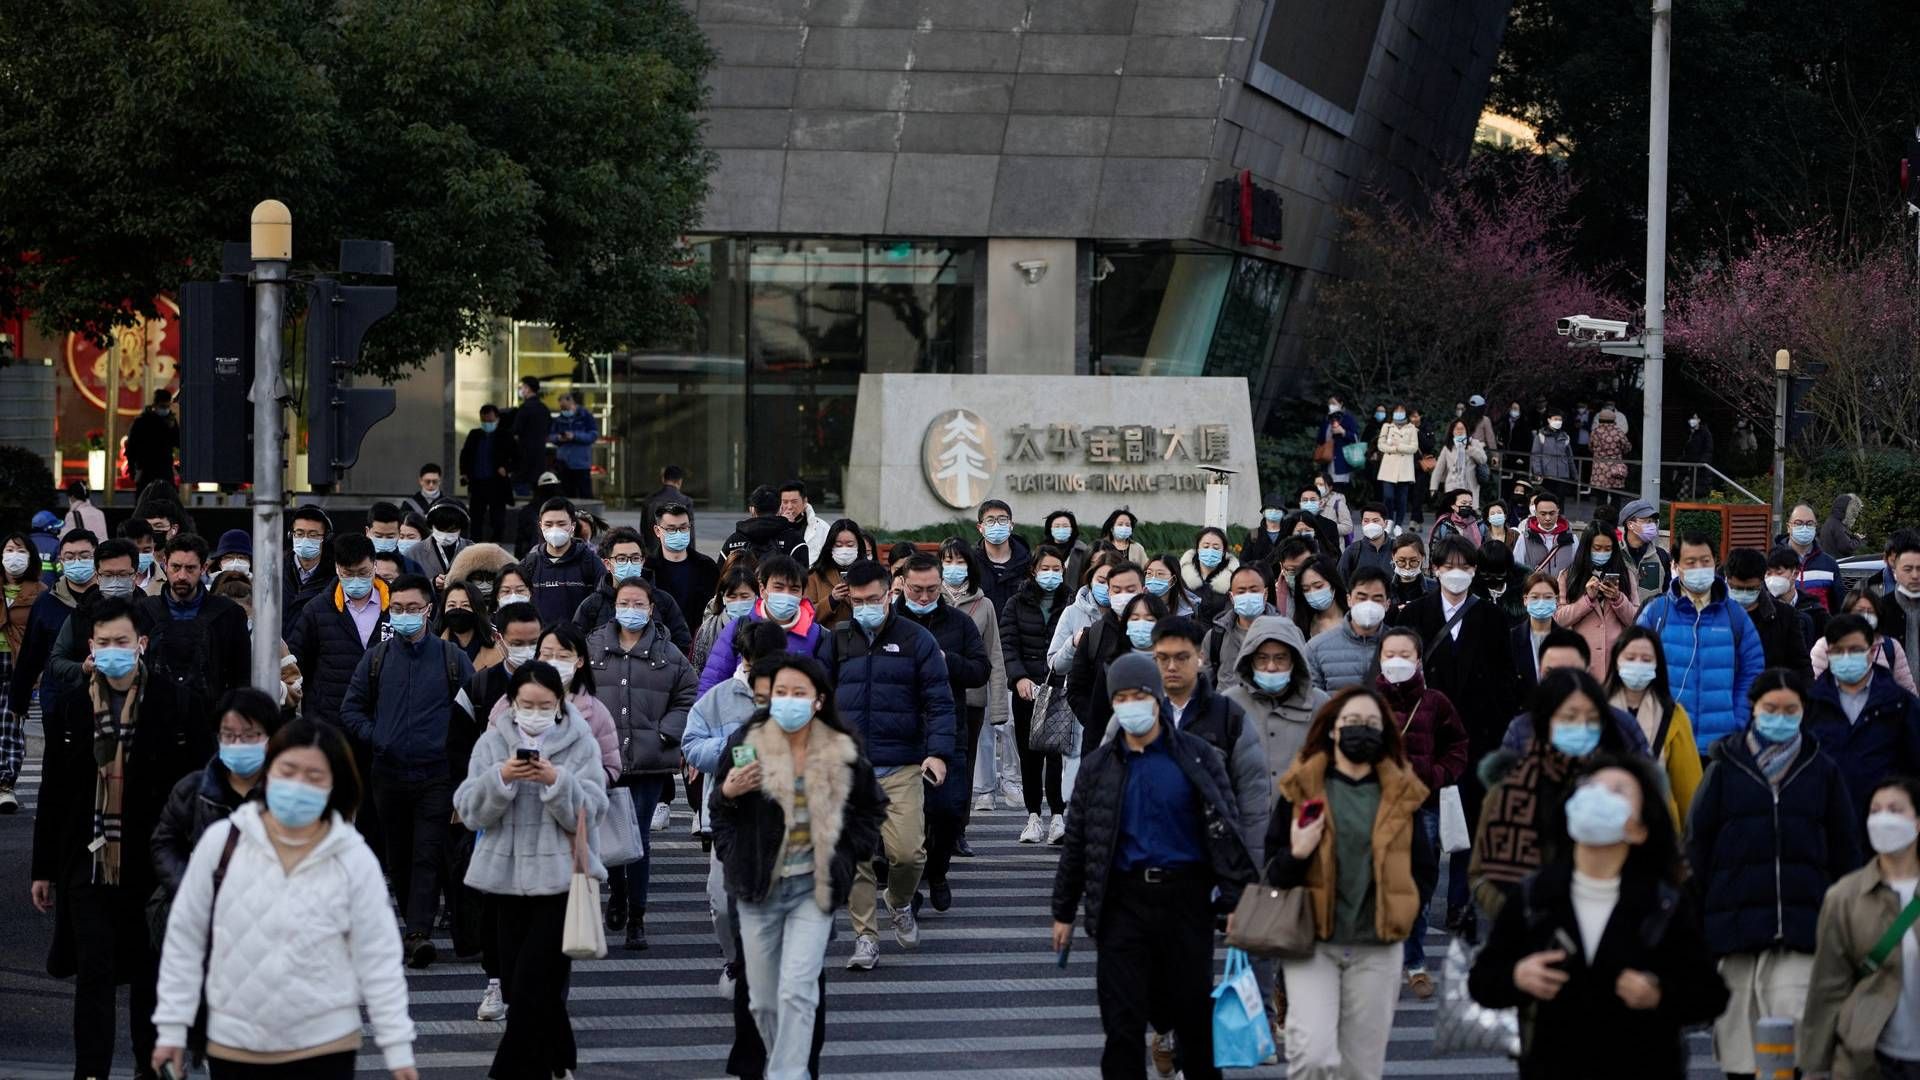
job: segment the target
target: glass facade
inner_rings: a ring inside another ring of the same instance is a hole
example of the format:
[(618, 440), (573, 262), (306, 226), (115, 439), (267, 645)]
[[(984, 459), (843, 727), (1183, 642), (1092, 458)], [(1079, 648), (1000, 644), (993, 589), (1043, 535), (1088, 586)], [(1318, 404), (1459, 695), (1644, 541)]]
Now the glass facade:
[(1243, 376), (1256, 396), (1297, 274), (1294, 268), (1269, 260), (1240, 256), (1228, 251), (1161, 245), (1100, 247), (1095, 260), (1105, 259), (1113, 268), (1093, 289), (1092, 370), (1097, 374), (1167, 376)]
[(678, 463), (689, 471), (687, 490), (696, 504), (732, 512), (754, 483), (797, 478), (807, 483), (815, 504), (841, 505), (843, 475), (850, 452), (859, 376), (866, 372), (950, 373), (972, 371), (975, 247), (969, 243), (885, 238), (697, 237), (689, 240), (690, 256), (706, 284), (686, 300), (694, 317), (681, 335), (634, 350), (573, 360), (545, 326), (515, 323), (490, 355), (462, 357), (460, 376), (464, 402), (467, 388), (485, 384), (494, 401), (511, 402), (511, 387), (521, 375), (536, 374), (553, 394), (578, 388), (600, 421), (602, 437), (595, 456), (596, 494), (617, 506), (654, 491), (661, 466)]

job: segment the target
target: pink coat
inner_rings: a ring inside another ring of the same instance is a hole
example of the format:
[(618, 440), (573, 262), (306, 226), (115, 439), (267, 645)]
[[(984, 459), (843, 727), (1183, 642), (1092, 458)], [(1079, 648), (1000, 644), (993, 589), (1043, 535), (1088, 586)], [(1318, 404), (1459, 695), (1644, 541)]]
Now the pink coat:
[[(622, 764), (616, 728), (610, 714), (603, 703), (591, 694), (577, 692), (569, 696), (569, 713), (585, 720), (599, 747), (600, 755), (609, 786), (618, 780), (622, 772)], [(490, 715), (490, 721), (501, 717), (511, 706), (510, 700), (504, 695), (496, 704)]]
[[(1629, 575), (1618, 598), (1609, 604), (1596, 604), (1585, 592), (1560, 606), (1553, 617), (1556, 625), (1578, 632), (1586, 642), (1590, 651), (1589, 672), (1597, 680), (1604, 682), (1607, 676), (1612, 646), (1623, 631), (1634, 625), (1638, 609), (1635, 581)], [(1559, 574), (1559, 588), (1564, 598), (1567, 594), (1567, 572)]]

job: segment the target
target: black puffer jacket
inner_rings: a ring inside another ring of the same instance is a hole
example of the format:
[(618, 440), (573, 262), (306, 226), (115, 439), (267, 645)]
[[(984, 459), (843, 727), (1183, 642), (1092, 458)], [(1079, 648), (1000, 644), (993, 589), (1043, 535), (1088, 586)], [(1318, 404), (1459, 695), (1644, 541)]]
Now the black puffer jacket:
[(544, 625), (569, 618), (594, 591), (606, 573), (601, 561), (576, 539), (558, 558), (548, 556), (543, 542), (537, 545), (520, 561), (519, 568), (528, 579), (532, 592), (532, 600)]
[[(742, 901), (761, 902), (770, 894), (784, 855), (788, 832), (787, 802), (766, 794), (769, 790), (791, 792), (794, 767), (788, 740), (762, 710), (729, 737), (713, 781), (710, 803), (715, 852), (724, 870), (727, 892)], [(816, 720), (810, 727), (805, 777), (814, 855), (814, 901), (829, 914), (847, 902), (857, 864), (872, 859), (878, 850), (888, 800), (879, 787), (872, 764), (862, 755), (857, 738)], [(763, 787), (733, 800), (723, 793), (726, 780), (733, 768), (733, 749), (744, 744), (753, 747), (763, 770)]]
[(194, 847), (209, 826), (226, 818), (248, 800), (258, 801), (264, 796), (264, 785), (256, 783), (247, 796), (241, 796), (231, 785), (229, 771), (216, 755), (205, 768), (182, 777), (172, 791), (152, 832), (152, 858), (159, 885), (170, 896), (178, 889)]
[[(692, 637), (682, 610), (673, 596), (658, 586), (649, 567), (642, 574), (653, 588), (651, 625), (663, 626), (674, 646), (684, 654), (689, 653), (692, 645)], [(614, 613), (614, 580), (610, 575), (602, 578), (595, 590), (580, 603), (572, 617), (573, 623), (583, 636), (589, 636), (612, 621)]]
[(1065, 585), (1055, 591), (1051, 605), (1043, 612), (1041, 601), (1047, 595), (1030, 581), (1027, 585), (1014, 594), (999, 615), (1000, 640), (1007, 682), (1011, 689), (1023, 678), (1039, 684), (1048, 676), (1047, 651), (1056, 626), (1063, 612), (1071, 605), (1072, 597), (1064, 592)]
[[(932, 613), (922, 616), (912, 613), (903, 600), (896, 602), (894, 618), (914, 623), (932, 634), (944, 655), (957, 717), (965, 704), (967, 691), (986, 686), (991, 674), (991, 665), (980, 630), (970, 617), (949, 604), (943, 596)], [(949, 766), (958, 766), (967, 748), (965, 736), (956, 737), (953, 754), (949, 759)], [(964, 727), (957, 725), (956, 732), (964, 732)]]
[(1812, 634), (1810, 621), (1806, 615), (1777, 601), (1763, 589), (1756, 605), (1748, 613), (1759, 634), (1767, 667), (1783, 667), (1795, 670), (1804, 678), (1812, 679), (1809, 640)]
[[(1054, 881), (1052, 908), (1054, 921), (1071, 923), (1084, 898), (1087, 934), (1096, 938), (1107, 879), (1118, 848), (1123, 796), (1129, 773), (1125, 738), (1118, 737), (1085, 752), (1069, 809), (1064, 845)], [(1173, 726), (1170, 708), (1162, 701), (1160, 738), (1172, 740), (1169, 747), (1187, 779), (1199, 792), (1202, 802), (1204, 837), (1224, 914), (1237, 903), (1243, 885), (1255, 879), (1255, 870), (1240, 833), (1235, 798), (1220, 752), (1203, 740), (1183, 733)]]
[(1112, 711), (1110, 697), (1106, 689), (1106, 669), (1115, 658), (1134, 649), (1119, 619), (1110, 611), (1103, 611), (1085, 630), (1075, 650), (1072, 667), (1067, 684), (1068, 701), (1083, 727), (1083, 748), (1100, 740), (1111, 718)]
[(336, 578), (330, 593), (315, 598), (303, 608), (286, 637), (286, 643), (303, 676), (302, 717), (338, 725), (341, 704), (353, 674), (368, 646), (389, 636), (386, 583), (376, 579), (373, 586), (381, 610), (377, 625), (364, 646), (352, 615), (346, 612), (343, 592)]
[(697, 675), (683, 653), (668, 638), (666, 629), (656, 622), (643, 629), (641, 639), (631, 652), (621, 649), (618, 625), (609, 622), (593, 632), (588, 639), (588, 660), (594, 675), (597, 698), (605, 705), (614, 723), (620, 748), (623, 778), (652, 774), (669, 774), (680, 766), (680, 745), (686, 729), (688, 712), (696, 699)]

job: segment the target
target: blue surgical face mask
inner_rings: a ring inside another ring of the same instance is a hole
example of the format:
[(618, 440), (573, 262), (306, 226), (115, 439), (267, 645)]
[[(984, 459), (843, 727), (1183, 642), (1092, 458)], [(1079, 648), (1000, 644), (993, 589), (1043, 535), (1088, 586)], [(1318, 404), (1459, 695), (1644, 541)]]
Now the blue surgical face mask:
[(1830, 655), (1829, 662), (1830, 668), (1836, 680), (1843, 684), (1857, 683), (1867, 678), (1872, 666), (1871, 659), (1867, 653), (1835, 653)]
[[(137, 560), (137, 573), (144, 576), (151, 573), (154, 565), (154, 554), (150, 552), (139, 552)], [(316, 555), (318, 546), (316, 541)]]
[(425, 627), (425, 616), (418, 613), (391, 613), (389, 623), (396, 635), (406, 638), (411, 638), (421, 633)]
[(1011, 526), (1007, 524), (993, 524), (985, 527), (983, 534), (987, 542), (997, 545), (1006, 543), (1011, 533)]
[(1658, 664), (1648, 661), (1630, 661), (1622, 660), (1616, 667), (1616, 672), (1625, 686), (1636, 691), (1646, 689), (1657, 677)]
[(1493, 511), (1487, 515), (1486, 519), (1489, 525), (1495, 527), (1503, 527), (1506, 522), (1506, 516), (1504, 512), (1500, 511)]
[(727, 601), (724, 605), (724, 612), (727, 620), (732, 621), (746, 616), (751, 613), (755, 602), (752, 598)]
[(1158, 719), (1158, 704), (1157, 700), (1132, 700), (1113, 704), (1113, 717), (1124, 731), (1135, 736), (1143, 736), (1153, 729)]
[(638, 631), (645, 628), (650, 623), (650, 611), (638, 609), (622, 608), (615, 611), (615, 618), (620, 627), (629, 631)]
[(1611, 548), (1603, 550), (1599, 549), (1593, 549), (1589, 552), (1592, 564), (1597, 567), (1607, 565), (1611, 560), (1613, 553)]
[(1377, 410), (1373, 413), (1375, 421), (1384, 421), (1387, 415), (1384, 410)]
[(1317, 514), (1320, 509), (1320, 503), (1316, 500), (1303, 500), (1300, 504), (1300, 510), (1309, 514)]
[(96, 669), (103, 675), (109, 678), (120, 678), (133, 674), (137, 660), (137, 651), (130, 647), (94, 647), (92, 654)]
[[(321, 552), (323, 542), (319, 539), (302, 537), (292, 540), (292, 549), (297, 558), (303, 561), (310, 562), (318, 558)], [(150, 559), (143, 555), (142, 573), (146, 572), (146, 568), (150, 565)]]
[(792, 697), (781, 697), (772, 699), (769, 703), (769, 715), (782, 731), (789, 733), (795, 732), (807, 725), (814, 715), (814, 700), (810, 698)]
[(614, 580), (620, 582), (641, 578), (644, 571), (644, 565), (638, 562), (615, 562), (612, 568)]
[(1144, 650), (1151, 647), (1155, 623), (1146, 621), (1134, 621), (1127, 624), (1127, 637), (1136, 649)]
[(375, 553), (393, 553), (398, 551), (400, 542), (397, 537), (385, 538), (370, 538)]
[(1072, 540), (1074, 531), (1072, 527), (1063, 524), (1054, 526), (1050, 531), (1051, 538), (1058, 544), (1065, 544)]
[(1597, 783), (1589, 782), (1574, 793), (1565, 803), (1565, 817), (1569, 836), (1577, 843), (1593, 846), (1607, 846), (1624, 843), (1625, 829), (1632, 816), (1631, 804), (1625, 797)]
[(800, 597), (792, 593), (778, 592), (767, 592), (764, 597), (764, 604), (767, 614), (776, 621), (784, 623), (795, 617), (799, 611)]
[(1243, 593), (1232, 597), (1232, 606), (1235, 614), (1243, 618), (1254, 618), (1265, 612), (1266, 604), (1264, 596), (1259, 593)]
[(1256, 669), (1252, 675), (1255, 687), (1259, 690), (1266, 693), (1275, 694), (1285, 690), (1290, 684), (1292, 671), (1272, 672), (1262, 671)]
[(1760, 593), (1759, 589), (1742, 589), (1729, 586), (1728, 591), (1729, 599), (1743, 607), (1748, 607), (1758, 602)]
[(1145, 588), (1150, 595), (1163, 596), (1169, 592), (1172, 584), (1171, 579), (1154, 578), (1150, 577), (1145, 582)]
[(398, 546), (398, 550), (400, 554), (408, 558), (412, 558), (424, 541), (413, 539), (400, 539)]
[(365, 599), (373, 590), (373, 579), (369, 577), (348, 576), (340, 579), (343, 592), (348, 599), (357, 600)]
[(1098, 582), (1091, 585), (1091, 595), (1096, 605), (1103, 608), (1108, 606), (1110, 595), (1108, 587), (1104, 582)]
[(943, 564), (941, 572), (943, 584), (949, 587), (957, 588), (966, 584), (969, 576), (968, 568), (962, 564)]
[(930, 614), (939, 606), (939, 599), (924, 603), (908, 599), (906, 605), (909, 611), (914, 615), (923, 616)]
[(852, 609), (853, 620), (869, 631), (877, 630), (885, 620), (885, 604), (855, 604)]
[(480, 425), (482, 432), (490, 434), (496, 431), (498, 427), (498, 421), (482, 421)]
[(1126, 524), (1115, 524), (1112, 529), (1113, 540), (1121, 542), (1129, 541), (1133, 533), (1133, 526)]
[(1455, 434), (1452, 440), (1455, 446), (1465, 446), (1468, 440), (1468, 436), (1461, 434)]
[(1057, 590), (1064, 581), (1064, 574), (1059, 571), (1041, 571), (1035, 574), (1035, 582), (1042, 591), (1051, 593)]
[(1277, 508), (1270, 508), (1263, 511), (1263, 519), (1271, 526), (1276, 526), (1285, 519), (1285, 511)]
[(218, 751), (219, 758), (223, 765), (234, 775), (242, 777), (252, 777), (259, 773), (265, 762), (266, 743), (261, 741), (238, 744), (221, 744)]
[(1595, 725), (1556, 725), (1551, 728), (1550, 741), (1554, 749), (1569, 757), (1582, 758), (1591, 754), (1599, 745), (1601, 737), (1600, 729)]
[(1329, 587), (1309, 591), (1305, 593), (1305, 598), (1309, 606), (1316, 611), (1324, 611), (1332, 605), (1334, 597), (1333, 590)]
[(326, 809), (331, 793), (331, 788), (321, 788), (296, 780), (284, 778), (272, 778), (268, 781), (265, 799), (268, 809), (281, 824), (293, 828), (302, 828), (316, 822)]
[(1557, 610), (1558, 602), (1550, 597), (1541, 599), (1531, 599), (1526, 602), (1526, 610), (1532, 618), (1543, 620), (1551, 619)]
[(1762, 712), (1754, 712), (1752, 720), (1753, 730), (1762, 741), (1768, 744), (1776, 744), (1790, 740), (1800, 733), (1802, 716), (1799, 712), (1782, 714)]
[(1816, 527), (1809, 525), (1796, 525), (1791, 527), (1790, 532), (1793, 542), (1804, 546), (1812, 544), (1816, 536)]
[(1213, 569), (1220, 565), (1224, 557), (1224, 553), (1221, 549), (1209, 548), (1200, 548), (1197, 552), (1197, 560), (1201, 566), (1209, 570)]
[(1395, 411), (1393, 414), (1393, 419), (1395, 423), (1403, 423), (1407, 418), (1407, 413), (1400, 411)]
[(1687, 591), (1698, 594), (1706, 593), (1713, 585), (1716, 575), (1715, 569), (1711, 567), (1697, 567), (1683, 570), (1681, 576), (1683, 586)]
[(65, 578), (73, 585), (84, 585), (91, 581), (95, 575), (95, 564), (93, 558), (69, 559), (62, 563), (62, 572)]
[(686, 551), (690, 545), (691, 536), (689, 531), (670, 531), (665, 533), (662, 542), (665, 549), (674, 552)]

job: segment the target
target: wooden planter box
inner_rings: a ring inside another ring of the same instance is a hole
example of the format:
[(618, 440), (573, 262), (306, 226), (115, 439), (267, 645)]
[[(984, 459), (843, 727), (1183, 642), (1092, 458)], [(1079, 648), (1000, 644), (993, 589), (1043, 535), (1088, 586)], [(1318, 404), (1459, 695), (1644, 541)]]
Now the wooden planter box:
[(1719, 521), (1716, 555), (1722, 561), (1733, 548), (1751, 548), (1765, 553), (1772, 549), (1774, 532), (1772, 510), (1769, 506), (1750, 504), (1689, 503), (1677, 502), (1669, 505), (1669, 530), (1671, 549), (1677, 553), (1679, 528), (1678, 523), (1683, 516), (1714, 515)]

